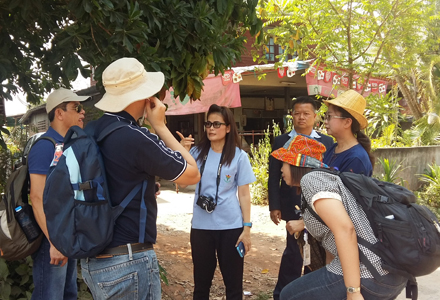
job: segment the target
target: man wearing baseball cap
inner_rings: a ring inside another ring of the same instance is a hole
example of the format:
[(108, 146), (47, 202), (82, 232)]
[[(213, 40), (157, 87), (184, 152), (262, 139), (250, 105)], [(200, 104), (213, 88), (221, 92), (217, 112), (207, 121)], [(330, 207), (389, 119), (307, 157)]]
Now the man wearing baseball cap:
[[(157, 206), (155, 195), (155, 176), (184, 185), (196, 184), (201, 178), (195, 161), (189, 153), (174, 137), (165, 125), (165, 105), (154, 96), (161, 90), (164, 84), (164, 76), (162, 72), (147, 72), (142, 63), (133, 58), (122, 58), (110, 64), (103, 72), (102, 79), (106, 92), (103, 97), (95, 106), (106, 113), (93, 124), (96, 138), (108, 125), (116, 122), (125, 125), (111, 133), (98, 144), (104, 161), (110, 197), (113, 206), (119, 205), (135, 186), (146, 180), (148, 184), (145, 193), (138, 192), (129, 204), (115, 221), (113, 239), (104, 251), (97, 256), (81, 260), (82, 276), (89, 287), (95, 300), (108, 299), (161, 299), (161, 289), (158, 264), (153, 245), (156, 241), (156, 228)], [(137, 122), (140, 118), (142, 121), (145, 116), (157, 134), (152, 134), (147, 128), (139, 126)], [(146, 207), (147, 214), (145, 224), (141, 220), (141, 206)]]
[[(33, 265), (33, 279), (35, 288), (31, 300), (77, 300), (77, 275), (76, 260), (65, 257), (50, 243), (46, 224), (46, 220), (43, 208), (43, 193), (45, 185), (46, 175), (49, 171), (50, 165), (54, 157), (54, 146), (52, 142), (48, 140), (41, 140), (33, 146), (29, 154), (28, 162), (31, 186), (30, 193), (30, 197), (35, 217), (45, 236), (43, 238), (40, 248), (32, 256), (34, 260)], [(48, 114), (50, 125), (49, 129), (43, 136), (51, 137), (57, 144), (62, 144), (65, 135), (70, 127), (76, 125), (82, 128), (84, 116), (85, 112), (81, 103), (89, 98), (88, 96), (79, 96), (67, 89), (61, 88), (52, 92), (48, 97), (46, 103), (46, 110)]]

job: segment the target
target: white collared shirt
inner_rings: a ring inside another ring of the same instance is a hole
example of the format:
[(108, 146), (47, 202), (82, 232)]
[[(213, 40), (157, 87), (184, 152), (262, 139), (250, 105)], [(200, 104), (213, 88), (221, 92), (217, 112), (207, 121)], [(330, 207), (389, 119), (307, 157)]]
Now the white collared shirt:
[[(312, 130), (312, 131), (310, 135), (308, 136), (315, 139), (320, 138), (322, 137), (313, 129)], [(293, 128), (289, 134), (288, 133), (289, 137), (293, 137), (294, 135), (298, 135), (298, 134)]]

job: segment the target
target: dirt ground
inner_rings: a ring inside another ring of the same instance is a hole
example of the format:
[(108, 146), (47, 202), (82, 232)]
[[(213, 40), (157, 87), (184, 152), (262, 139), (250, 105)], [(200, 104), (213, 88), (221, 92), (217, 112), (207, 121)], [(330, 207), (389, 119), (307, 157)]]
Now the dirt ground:
[[(243, 299), (256, 299), (263, 300), (272, 298), (272, 292), (276, 284), (281, 256), (285, 246), (285, 223), (275, 226), (269, 218), (269, 211), (267, 206), (252, 206), (251, 218), (253, 225), (251, 232), (252, 248), (245, 257), (244, 264), (244, 291), (252, 293)], [(157, 222), (158, 226), (158, 236), (155, 248), (160, 264), (166, 269), (169, 285), (162, 284), (163, 294), (162, 299), (192, 299), (193, 285), (193, 270), (189, 237), (192, 214), (187, 211), (183, 213), (174, 212), (165, 214), (159, 213)], [(221, 274), (218, 267), (217, 268), (212, 285), (210, 299), (220, 300), (225, 298), (225, 292)], [(159, 205), (159, 210), (164, 209)]]

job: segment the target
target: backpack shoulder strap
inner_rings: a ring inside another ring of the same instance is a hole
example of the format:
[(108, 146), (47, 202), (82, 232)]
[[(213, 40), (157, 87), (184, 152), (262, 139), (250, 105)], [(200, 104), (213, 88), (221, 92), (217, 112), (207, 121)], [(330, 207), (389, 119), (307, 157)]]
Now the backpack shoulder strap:
[(51, 141), (54, 146), (56, 145), (56, 144), (55, 140), (51, 137), (47, 136), (42, 136), (40, 137), (34, 142), (32, 146), (34, 146), (38, 141), (43, 140), (47, 140)]
[(22, 163), (23, 165), (27, 165), (27, 159), (30, 152), (32, 148), (36, 145), (38, 141), (43, 140), (50, 140), (55, 148), (56, 142), (52, 137), (46, 136), (42, 136), (35, 140), (35, 141), (31, 146), (27, 154), (24, 154), (22, 158)]
[[(97, 138), (97, 142), (99, 142), (101, 141), (107, 136), (118, 129), (122, 128), (123, 127), (128, 126), (128, 124), (121, 122), (117, 121), (119, 122), (114, 122), (107, 126), (104, 130), (100, 132)], [(92, 131), (96, 131), (93, 129), (95, 129), (93, 125)]]

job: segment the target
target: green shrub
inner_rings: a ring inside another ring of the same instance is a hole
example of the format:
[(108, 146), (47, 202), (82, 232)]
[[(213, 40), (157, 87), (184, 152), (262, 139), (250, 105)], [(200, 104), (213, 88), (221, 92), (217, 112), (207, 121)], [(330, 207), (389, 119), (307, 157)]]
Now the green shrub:
[(376, 176), (376, 178), (382, 181), (384, 181), (397, 184), (404, 186), (404, 182), (402, 178), (398, 176), (404, 169), (402, 164), (403, 162), (404, 161), (398, 162), (395, 160), (390, 160), (386, 158), (383, 159), (379, 158), (378, 159), (379, 162), (382, 167), (383, 171), (380, 176)]
[(419, 203), (424, 205), (428, 207), (436, 214), (437, 218), (440, 218), (440, 166), (435, 163), (431, 165), (428, 165), (429, 169), (425, 173), (420, 175), (420, 179), (427, 184), (422, 190), (422, 191), (418, 193), (419, 199)]
[(19, 261), (7, 262), (0, 258), (0, 299), (7, 300), (30, 299), (31, 297), (33, 288), (34, 288), (32, 276), (32, 260), (29, 256), (28, 258)]
[[(0, 300), (30, 300), (34, 287), (32, 272), (33, 261), (30, 256), (25, 259), (17, 261), (6, 261), (0, 258)], [(89, 291), (87, 286), (83, 280), (80, 271), (81, 269), (78, 260), (78, 277), (77, 281), (78, 291), (78, 300), (93, 300), (92, 296)]]
[[(251, 203), (259, 205), (268, 205), (268, 165), (269, 157), (271, 152), (270, 131), (269, 126), (268, 129), (264, 131), (264, 138), (260, 140), (256, 146), (253, 144), (250, 145), (250, 160), (252, 167), (254, 173), (256, 178), (256, 181), (250, 185), (251, 197)], [(281, 134), (278, 124), (273, 123), (272, 127), (274, 136), (277, 136)]]

